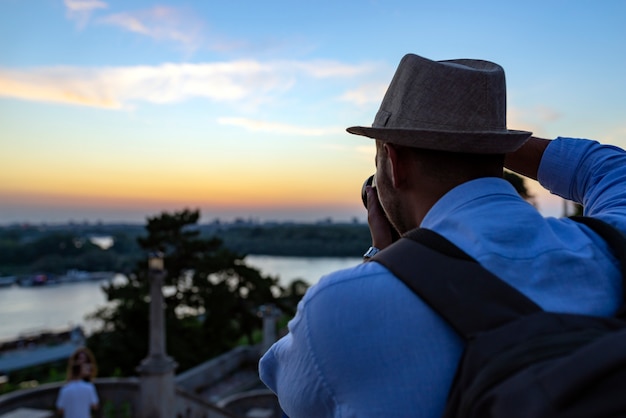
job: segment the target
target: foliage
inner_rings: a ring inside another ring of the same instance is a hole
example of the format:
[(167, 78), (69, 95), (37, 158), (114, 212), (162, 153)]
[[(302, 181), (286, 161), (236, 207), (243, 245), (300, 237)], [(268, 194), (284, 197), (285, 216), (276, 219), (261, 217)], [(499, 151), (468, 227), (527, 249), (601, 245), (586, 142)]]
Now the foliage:
[(42, 384), (56, 382), (62, 382), (66, 380), (66, 366), (65, 361), (55, 361), (55, 362), (28, 367), (7, 373), (8, 382), (0, 386), (0, 395), (17, 390), (31, 387), (35, 387)]
[(109, 375), (118, 370), (123, 375), (134, 375), (136, 367), (148, 353), (149, 329), (149, 276), (147, 266), (148, 253), (162, 252), (167, 275), (165, 281), (165, 311), (167, 352), (178, 362), (180, 372), (233, 348), (243, 335), (252, 344), (254, 331), (261, 328), (261, 321), (256, 312), (260, 305), (268, 303), (285, 303), (279, 299), (282, 291), (276, 278), (262, 276), (258, 270), (245, 265), (243, 257), (223, 247), (221, 239), (201, 237), (197, 226), (199, 211), (184, 210), (173, 214), (164, 213), (157, 217), (149, 218), (146, 226), (147, 234), (137, 239), (145, 255), (125, 284), (111, 284), (104, 287), (108, 302), (114, 302), (94, 313), (94, 317), (103, 321), (103, 328), (88, 338), (88, 345), (96, 355), (102, 375)]
[(132, 418), (132, 407), (129, 401), (123, 402), (117, 406), (112, 401), (108, 400), (109, 401), (105, 401), (102, 407), (102, 418)]
[[(70, 224), (61, 226), (50, 227), (40, 226), (36, 227), (20, 226), (12, 226), (0, 228), (0, 272), (4, 274), (30, 274), (38, 272), (44, 272), (50, 274), (63, 274), (72, 269), (92, 271), (107, 271), (126, 272), (132, 268), (132, 259), (136, 256), (139, 249), (135, 241), (138, 230), (131, 226), (104, 226), (100, 225), (90, 227)], [(114, 244), (111, 248), (104, 249), (91, 242), (90, 237), (98, 234), (106, 235), (112, 237)]]
[(503, 178), (511, 183), (518, 193), (523, 199), (532, 203), (534, 202), (534, 197), (528, 190), (525, 182), (525, 178), (505, 169), (504, 173)]
[[(145, 238), (146, 228), (135, 225), (113, 225), (79, 226), (70, 224), (51, 227), (22, 227), (18, 226), (0, 227), (0, 274), (32, 274), (36, 273), (63, 274), (70, 269), (93, 271), (113, 271), (129, 275), (134, 272), (137, 260), (145, 256), (145, 251), (137, 242), (138, 238)], [(232, 224), (216, 224), (195, 225), (196, 229), (204, 239), (219, 238), (225, 247), (238, 254), (254, 254), (315, 257), (320, 256), (360, 256), (370, 240), (368, 225), (355, 223), (349, 224), (334, 223), (314, 224), (264, 224), (239, 222)], [(89, 237), (97, 234), (111, 237), (114, 243), (112, 247), (104, 250), (90, 242)]]
[(234, 251), (246, 254), (256, 254), (286, 256), (298, 256), (315, 257), (319, 256), (334, 257), (360, 257), (363, 252), (363, 248), (368, 246), (371, 239), (368, 224), (351, 223), (339, 224), (286, 224), (241, 224), (229, 225), (209, 232), (224, 240), (224, 245)]

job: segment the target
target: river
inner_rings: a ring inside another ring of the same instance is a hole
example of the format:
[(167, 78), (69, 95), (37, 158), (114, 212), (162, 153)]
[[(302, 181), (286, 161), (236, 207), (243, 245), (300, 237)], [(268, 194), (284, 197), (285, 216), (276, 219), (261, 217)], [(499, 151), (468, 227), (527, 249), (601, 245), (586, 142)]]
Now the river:
[[(105, 305), (105, 296), (101, 289), (103, 282), (90, 281), (31, 287), (21, 287), (16, 285), (0, 288), (0, 341), (10, 340), (21, 334), (50, 329), (54, 330), (80, 325), (88, 334), (96, 325), (85, 320), (86, 315)], [(321, 258), (258, 256), (247, 256), (245, 260), (249, 266), (257, 268), (265, 275), (278, 276), (282, 285), (286, 285), (295, 279), (302, 279), (310, 284), (316, 283), (320, 277), (333, 271), (353, 266), (361, 262), (361, 258)], [(124, 280), (124, 276), (118, 275), (113, 280)]]

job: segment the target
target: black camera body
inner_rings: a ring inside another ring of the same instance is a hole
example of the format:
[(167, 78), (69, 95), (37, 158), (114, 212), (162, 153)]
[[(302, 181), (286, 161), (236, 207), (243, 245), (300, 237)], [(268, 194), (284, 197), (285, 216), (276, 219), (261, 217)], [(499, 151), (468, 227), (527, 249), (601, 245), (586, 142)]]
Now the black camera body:
[(373, 186), (374, 184), (374, 175), (371, 175), (371, 176), (367, 178), (362, 187), (361, 194), (362, 200), (365, 207), (367, 210), (367, 200), (366, 187), (369, 186)]
[[(365, 207), (367, 210), (367, 197), (366, 188), (367, 186), (371, 186), (375, 187), (375, 175), (371, 175), (371, 176), (367, 178), (363, 184), (362, 188), (361, 193), (362, 200)], [(391, 231), (392, 239), (394, 242), (398, 239), (400, 238), (400, 234), (398, 232), (390, 223), (390, 227)]]

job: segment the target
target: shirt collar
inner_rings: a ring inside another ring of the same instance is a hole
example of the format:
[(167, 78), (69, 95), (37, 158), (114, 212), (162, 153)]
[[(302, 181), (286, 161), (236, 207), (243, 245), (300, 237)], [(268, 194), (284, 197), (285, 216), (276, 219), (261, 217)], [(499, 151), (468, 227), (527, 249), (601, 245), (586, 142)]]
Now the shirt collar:
[[(503, 199), (508, 201), (512, 198), (518, 201), (522, 199), (513, 186), (507, 181), (502, 178), (492, 177), (486, 177), (469, 181), (457, 186), (448, 192), (433, 205), (424, 218), (420, 226), (434, 230), (445, 221), (460, 215), (464, 218), (473, 213), (475, 208), (488, 215), (487, 206)], [(477, 215), (481, 216), (479, 212)]]

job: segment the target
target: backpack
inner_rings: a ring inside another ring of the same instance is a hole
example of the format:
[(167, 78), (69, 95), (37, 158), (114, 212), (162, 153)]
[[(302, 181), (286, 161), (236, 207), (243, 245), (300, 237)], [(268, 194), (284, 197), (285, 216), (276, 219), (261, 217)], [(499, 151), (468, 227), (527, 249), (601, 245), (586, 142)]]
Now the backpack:
[[(465, 341), (466, 346), (448, 397), (444, 417), (558, 418), (626, 417), (626, 307), (625, 303), (613, 318), (546, 312), (521, 293), (482, 267), (476, 261), (445, 238), (431, 230), (420, 228), (407, 233), (393, 245), (378, 253), (371, 259), (384, 265), (446, 320)], [(572, 217), (577, 221), (587, 225), (605, 239), (621, 263), (622, 277), (626, 277), (626, 237), (613, 227), (595, 218)]]

